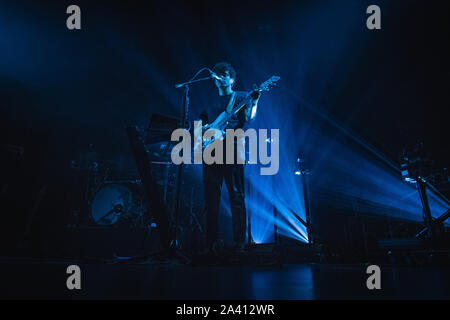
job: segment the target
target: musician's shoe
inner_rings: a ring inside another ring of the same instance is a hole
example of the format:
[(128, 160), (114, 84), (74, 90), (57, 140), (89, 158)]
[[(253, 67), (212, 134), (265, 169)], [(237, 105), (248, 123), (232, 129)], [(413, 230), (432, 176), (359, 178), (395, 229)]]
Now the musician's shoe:
[(234, 243), (233, 248), (234, 253), (237, 254), (244, 254), (246, 251), (246, 247), (247, 247), (245, 242), (242, 242), (238, 243)]
[(222, 241), (217, 241), (219, 242), (215, 242), (212, 244), (207, 248), (199, 252), (198, 251), (198, 255), (205, 256), (220, 256), (224, 251), (224, 242)]
[(226, 261), (224, 257), (225, 255), (224, 247), (224, 243), (220, 241), (214, 243), (206, 249), (202, 251), (195, 255), (193, 259), (193, 263), (197, 265), (207, 265), (212, 266), (223, 265)]
[(224, 241), (223, 240), (219, 240), (219, 241), (213, 243), (209, 249), (211, 253), (217, 256), (219, 256), (223, 254), (225, 247)]

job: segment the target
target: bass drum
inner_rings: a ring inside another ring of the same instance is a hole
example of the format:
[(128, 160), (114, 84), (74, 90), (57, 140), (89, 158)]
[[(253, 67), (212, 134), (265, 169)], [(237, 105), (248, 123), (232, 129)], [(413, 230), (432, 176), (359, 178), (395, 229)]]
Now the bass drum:
[(143, 224), (143, 220), (144, 212), (142, 187), (139, 181), (112, 181), (103, 183), (98, 189), (94, 196), (90, 206), (91, 218), (97, 225), (104, 226), (108, 226), (120, 223), (120, 224), (125, 223), (137, 226)]

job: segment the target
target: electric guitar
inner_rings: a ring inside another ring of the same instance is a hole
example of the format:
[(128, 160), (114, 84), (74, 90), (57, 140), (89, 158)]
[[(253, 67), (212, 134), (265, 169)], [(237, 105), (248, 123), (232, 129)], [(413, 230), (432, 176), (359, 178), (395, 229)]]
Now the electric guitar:
[[(221, 138), (223, 139), (225, 136), (225, 129), (227, 125), (229, 120), (235, 115), (246, 105), (250, 105), (252, 101), (253, 97), (263, 91), (269, 91), (271, 87), (275, 86), (280, 79), (280, 76), (273, 76), (258, 86), (248, 93), (245, 99), (238, 105), (233, 108), (231, 112), (223, 111), (213, 122), (202, 127), (204, 131), (211, 129), (219, 130), (222, 134)], [(203, 140), (202, 144), (203, 148), (205, 148), (217, 139), (215, 135), (209, 140)], [(197, 149), (196, 145), (193, 149)]]

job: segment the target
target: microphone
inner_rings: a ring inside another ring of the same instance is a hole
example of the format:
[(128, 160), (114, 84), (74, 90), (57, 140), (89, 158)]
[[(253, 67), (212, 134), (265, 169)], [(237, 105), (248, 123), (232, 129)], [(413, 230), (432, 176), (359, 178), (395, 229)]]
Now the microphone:
[(221, 81), (223, 80), (223, 77), (220, 76), (215, 73), (211, 70), (208, 69), (209, 73), (210, 71), (210, 76), (214, 79)]
[[(222, 82), (223, 80), (224, 82), (224, 77), (222, 77), (218, 75), (208, 68), (203, 68), (198, 72), (197, 72), (195, 76), (190, 80), (186, 82), (177, 84), (176, 83), (175, 88), (180, 88), (186, 86), (186, 85), (210, 79), (214, 79)], [(196, 79), (197, 75), (204, 70), (208, 70), (211, 76), (203, 78), (199, 79)]]

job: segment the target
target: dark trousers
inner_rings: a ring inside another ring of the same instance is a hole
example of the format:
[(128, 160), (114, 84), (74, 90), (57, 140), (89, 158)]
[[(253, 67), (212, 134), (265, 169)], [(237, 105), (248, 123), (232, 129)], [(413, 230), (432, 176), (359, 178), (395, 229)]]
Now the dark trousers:
[(203, 176), (205, 196), (206, 218), (206, 235), (207, 245), (210, 246), (219, 240), (219, 211), (222, 185), (224, 179), (227, 187), (230, 199), (230, 204), (232, 216), (233, 238), (235, 244), (244, 244), (245, 240), (246, 224), (246, 214), (244, 190), (244, 165), (240, 164), (225, 164), (221, 165), (217, 164), (209, 165), (203, 164)]

